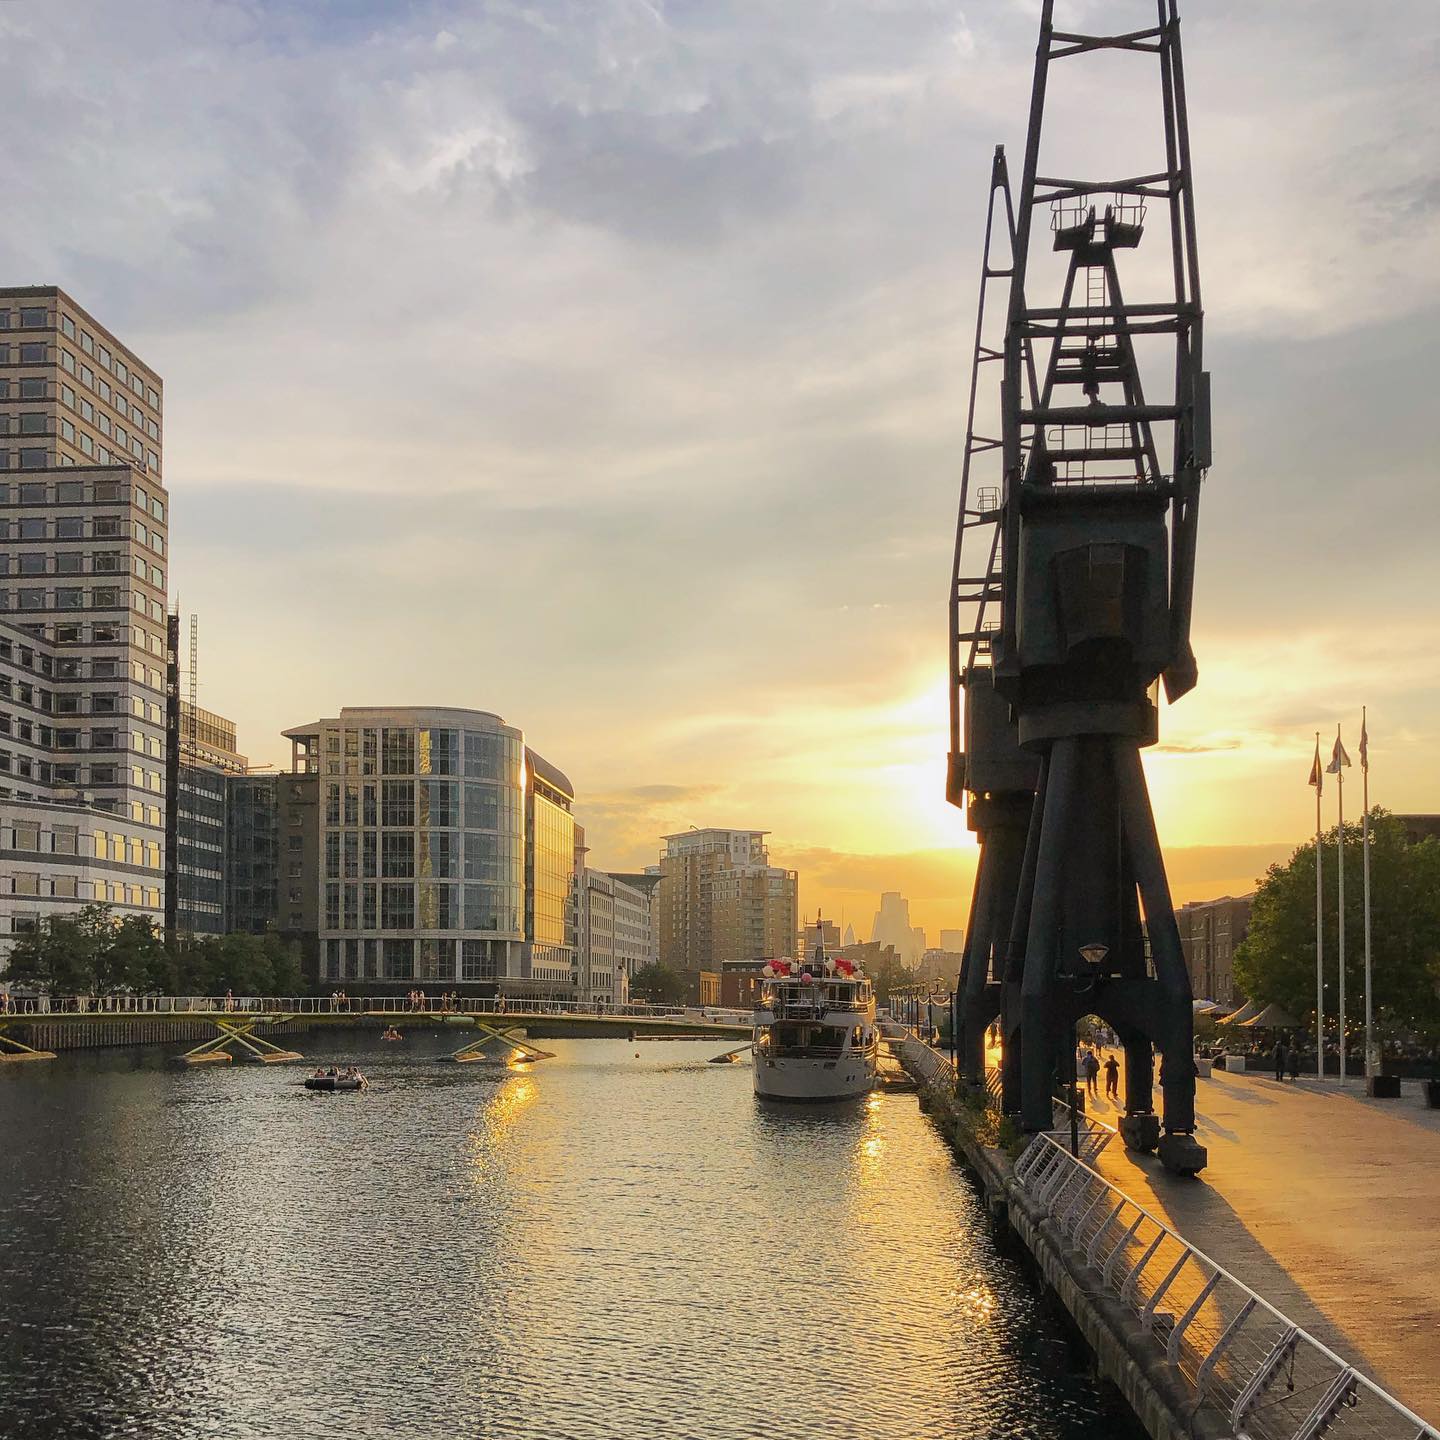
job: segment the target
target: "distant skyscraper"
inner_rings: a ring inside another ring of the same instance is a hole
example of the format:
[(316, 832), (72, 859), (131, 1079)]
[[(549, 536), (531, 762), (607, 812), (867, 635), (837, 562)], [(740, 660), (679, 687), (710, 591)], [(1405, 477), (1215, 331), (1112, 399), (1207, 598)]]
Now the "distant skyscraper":
[(875, 915), (870, 940), (892, 947), (904, 966), (913, 967), (924, 949), (923, 930), (918, 936), (915, 928), (911, 925), (908, 902), (900, 892), (882, 892), (880, 908)]
[(853, 925), (847, 924), (845, 928), (842, 943), (844, 947), (853, 946), (856, 942), (856, 937)]
[(769, 866), (764, 832), (706, 829), (666, 836), (658, 895), (661, 962), (686, 976), (692, 1001), (709, 1004), (719, 1002), (720, 974), (725, 963), (793, 955), (798, 931), (798, 878), (796, 872)]
[(954, 929), (942, 928), (939, 932), (939, 948), (944, 951), (959, 953), (963, 952), (963, 943), (964, 933), (963, 929)]

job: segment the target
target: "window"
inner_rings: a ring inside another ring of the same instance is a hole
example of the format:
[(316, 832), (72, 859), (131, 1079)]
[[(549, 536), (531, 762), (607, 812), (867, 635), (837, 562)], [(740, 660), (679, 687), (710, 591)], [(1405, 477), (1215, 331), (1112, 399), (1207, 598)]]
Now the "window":
[(43, 449), (21, 449), (19, 453), (20, 457), (20, 468), (25, 469), (41, 469), (46, 468), (47, 458), (47, 451)]
[(76, 433), (72, 422), (62, 416), (58, 422), (58, 427), (61, 437), (70, 443), (74, 443), (76, 439)]
[(415, 773), (415, 736), (412, 730), (386, 728), (383, 732), (383, 773), (389, 775), (408, 775)]
[(389, 930), (409, 930), (415, 927), (414, 885), (385, 883), (381, 887), (381, 928)]
[(397, 826), (406, 827), (414, 825), (414, 793), (412, 781), (383, 781), (381, 819), (384, 826)]
[(383, 943), (383, 955), (385, 978), (393, 980), (407, 980), (413, 978), (413, 941), (406, 939), (385, 939)]
[(77, 333), (75, 323), (70, 317), (62, 315), (60, 319), (60, 327), (63, 333), (72, 340), (76, 338)]
[(80, 482), (63, 482), (57, 483), (57, 501), (61, 503), (82, 503), (84, 499), (84, 485)]
[(46, 382), (42, 378), (27, 378), (19, 379), (19, 396), (23, 399), (44, 399), (46, 395)]
[(18, 555), (18, 573), (22, 575), (41, 575), (46, 573), (46, 557), (43, 553), (27, 552)]
[[(46, 359), (46, 348), (44, 344), (31, 343), (19, 345), (20, 363), (44, 363)], [(71, 357), (71, 367), (75, 363)]]
[(413, 876), (415, 872), (414, 835), (409, 832), (385, 832), (382, 839), (382, 876), (396, 878)]
[(47, 321), (47, 311), (43, 308), (31, 308), (27, 307), (20, 310), (20, 328), (25, 329), (45, 328)]
[(46, 415), (42, 412), (26, 412), (19, 415), (19, 427), (21, 435), (40, 435), (46, 433)]
[(93, 338), (89, 333), (82, 330), (80, 333), (80, 342), (82, 350), (87, 354), (94, 355), (95, 351), (95, 347)]
[(108, 371), (111, 367), (112, 361), (111, 352), (103, 345), (99, 345), (97, 352), (97, 356), (98, 362), (102, 368)]
[(25, 851), (38, 851), (40, 831), (38, 823), (17, 820), (14, 825), (14, 849)]
[(147, 387), (146, 396), (148, 402), (152, 409), (159, 410), (160, 406), (160, 398), (158, 393), (155, 389)]

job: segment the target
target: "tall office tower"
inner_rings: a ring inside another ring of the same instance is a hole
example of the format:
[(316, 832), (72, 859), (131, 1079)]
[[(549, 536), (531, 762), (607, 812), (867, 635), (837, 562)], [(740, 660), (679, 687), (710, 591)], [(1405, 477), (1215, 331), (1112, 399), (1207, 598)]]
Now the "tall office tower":
[(911, 925), (908, 900), (899, 892), (884, 892), (872, 926), (871, 941), (892, 946), (903, 964), (908, 968), (916, 964), (924, 948), (923, 930), (918, 937)]
[[(0, 836), (31, 857), (0, 881), (0, 950), (43, 919), (94, 902), (109, 903), (120, 913), (163, 919), (168, 497), (161, 480), (161, 380), (62, 291), (53, 287), (0, 288), (0, 609), (12, 660), (32, 678), (12, 677), (9, 698), (0, 690), (0, 794)], [(24, 735), (27, 750), (10, 755), (9, 739)]]
[(175, 929), (182, 934), (225, 934), (230, 927), (226, 911), (227, 777), (245, 775), (248, 760), (237, 749), (235, 722), (181, 700), (174, 832), (167, 841), (175, 847)]
[[(301, 936), (312, 903), (320, 981), (367, 982), (428, 989), (473, 986), (513, 996), (568, 994), (573, 983), (575, 850), (572, 786), (562, 773), (524, 745), (522, 733), (488, 712), (436, 707), (343, 707), (339, 716), (292, 728), (292, 774), (280, 778), (277, 828), (288, 873), (279, 879), (281, 934)], [(309, 813), (299, 792), (308, 778), (318, 787), (317, 806)]]
[(720, 976), (724, 963), (793, 955), (798, 931), (798, 873), (769, 865), (764, 832), (708, 829), (663, 836), (666, 848), (660, 860), (661, 882), (658, 890), (661, 963), (685, 976), (691, 1001), (702, 1004), (719, 1003)]
[(959, 928), (941, 928), (939, 932), (939, 948), (946, 951), (958, 953), (963, 953), (964, 945), (964, 930)]

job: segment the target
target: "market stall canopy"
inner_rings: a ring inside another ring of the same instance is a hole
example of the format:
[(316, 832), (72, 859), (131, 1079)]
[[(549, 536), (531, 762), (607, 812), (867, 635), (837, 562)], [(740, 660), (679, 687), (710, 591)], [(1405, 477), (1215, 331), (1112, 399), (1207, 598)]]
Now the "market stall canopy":
[(1245, 1028), (1298, 1028), (1299, 1023), (1282, 1008), (1272, 1003), (1252, 1017), (1241, 1022)]
[(1224, 1023), (1235, 1024), (1244, 1023), (1260, 1011), (1261, 1007), (1254, 1001), (1248, 1001), (1228, 1017)]

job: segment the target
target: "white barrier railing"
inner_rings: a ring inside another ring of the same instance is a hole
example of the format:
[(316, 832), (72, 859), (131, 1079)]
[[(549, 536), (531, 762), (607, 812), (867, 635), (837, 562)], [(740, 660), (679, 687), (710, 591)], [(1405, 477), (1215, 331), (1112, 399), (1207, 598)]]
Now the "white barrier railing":
[(13, 993), (0, 997), (0, 1016), (43, 1017), (78, 1013), (97, 1016), (241, 1013), (281, 1013), (289, 1015), (380, 1014), (442, 1014), (532, 1017), (550, 1015), (571, 1015), (607, 1018), (663, 1019), (701, 1024), (751, 1025), (751, 1011), (637, 1004), (599, 1006), (581, 1001), (555, 1001), (426, 997), (414, 1003), (401, 996), (301, 996), (283, 997), (226, 995), (174, 996), (124, 994), (99, 996), (19, 996)]
[(1366, 1437), (1370, 1440), (1440, 1440), (1440, 1433), (1356, 1370), (1071, 1153), (1055, 1134), (1037, 1135), (1014, 1166), (1014, 1177), (1026, 1194), (1046, 1212), (1062, 1243), (1099, 1275), (1104, 1292), (1129, 1310), (1161, 1349), (1195, 1399), (1221, 1410), (1241, 1440), (1319, 1440), (1319, 1436)]

